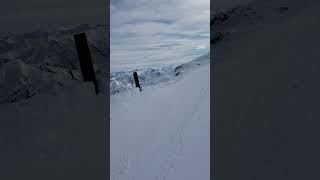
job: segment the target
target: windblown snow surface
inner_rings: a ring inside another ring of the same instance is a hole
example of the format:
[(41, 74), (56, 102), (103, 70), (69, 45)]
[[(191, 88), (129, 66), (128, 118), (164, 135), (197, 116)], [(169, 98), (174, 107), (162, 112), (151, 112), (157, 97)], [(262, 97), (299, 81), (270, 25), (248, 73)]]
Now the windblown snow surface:
[[(111, 134), (111, 167), (110, 171), (112, 180), (162, 180), (166, 179), (189, 180), (204, 180), (210, 178), (210, 94), (210, 85), (209, 81), (210, 77), (210, 56), (207, 54), (188, 63), (156, 70), (151, 69), (138, 71), (138, 74), (141, 78), (143, 91), (141, 92), (136, 88), (129, 88), (111, 95), (111, 120), (110, 124)], [(118, 84), (114, 90), (127, 82), (126, 76), (132, 75), (132, 72), (122, 72), (122, 76), (113, 74), (114, 79), (110, 82)], [(152, 73), (152, 79), (145, 78)]]

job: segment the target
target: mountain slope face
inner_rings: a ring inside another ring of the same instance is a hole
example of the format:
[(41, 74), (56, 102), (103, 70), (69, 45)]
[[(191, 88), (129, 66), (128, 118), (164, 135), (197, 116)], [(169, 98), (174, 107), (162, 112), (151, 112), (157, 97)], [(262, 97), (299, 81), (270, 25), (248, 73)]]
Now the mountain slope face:
[[(41, 30), (29, 33), (21, 34), (12, 34), (8, 33), (0, 36), (0, 71), (0, 103), (14, 102), (29, 98), (35, 95), (52, 90), (60, 86), (66, 86), (71, 81), (78, 81), (82, 79), (76, 50), (73, 38), (74, 33), (86, 32), (90, 50), (96, 73), (100, 82), (106, 82), (106, 66), (108, 54), (107, 55), (106, 25), (81, 25), (74, 27), (68, 27), (45, 31)], [(106, 86), (101, 85), (102, 88)]]
[(161, 83), (167, 83), (171, 82), (171, 83), (175, 82), (180, 79), (183, 74), (197, 67), (197, 66), (201, 66), (209, 63), (210, 56), (208, 52), (207, 54), (201, 56), (197, 58), (192, 61), (179, 65), (173, 65), (160, 68), (155, 68), (139, 69), (130, 71), (126, 71), (112, 72), (110, 75), (110, 95), (115, 94), (127, 91), (132, 89), (135, 87), (133, 77), (133, 71), (138, 71), (139, 81), (142, 87), (154, 85)]
[[(182, 179), (189, 180), (201, 179), (205, 180), (210, 178), (210, 70), (209, 55), (205, 55), (198, 59), (172, 69), (172, 74), (164, 77), (169, 77), (174, 81), (164, 81), (159, 84), (144, 86), (142, 93), (137, 89), (125, 91), (111, 96), (111, 115), (110, 127), (111, 133), (111, 169), (111, 180), (129, 180), (136, 179), (143, 180)], [(183, 75), (174, 75), (178, 72)]]

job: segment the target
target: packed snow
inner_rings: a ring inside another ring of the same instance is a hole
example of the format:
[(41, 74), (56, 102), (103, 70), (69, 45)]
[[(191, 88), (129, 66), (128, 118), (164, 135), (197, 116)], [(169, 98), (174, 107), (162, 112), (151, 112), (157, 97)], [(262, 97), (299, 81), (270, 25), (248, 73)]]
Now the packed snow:
[[(124, 90), (110, 96), (111, 113), (110, 115), (111, 119), (110, 124), (111, 135), (110, 139), (111, 143), (111, 167), (110, 171), (112, 180), (150, 180), (179, 179), (189, 180), (202, 179), (200, 180), (210, 179), (210, 85), (210, 56), (207, 54), (190, 62), (177, 66), (173, 66), (156, 70), (150, 69), (138, 71), (143, 90), (142, 92), (130, 85)], [(114, 79), (110, 82), (121, 85), (115, 86), (113, 90), (119, 90), (131, 81), (132, 72), (121, 72), (111, 75)]]

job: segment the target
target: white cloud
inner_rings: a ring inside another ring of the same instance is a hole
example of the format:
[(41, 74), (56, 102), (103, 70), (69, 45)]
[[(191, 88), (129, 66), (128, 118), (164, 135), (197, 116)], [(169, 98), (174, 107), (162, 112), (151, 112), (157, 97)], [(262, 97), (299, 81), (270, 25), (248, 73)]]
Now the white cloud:
[(111, 37), (110, 41), (111, 55), (111, 71), (118, 66), (131, 65), (141, 65), (164, 64), (179, 63), (191, 60), (209, 51), (209, 47), (210, 39), (209, 35), (210, 31), (209, 27), (210, 17), (210, 0), (134, 0), (111, 0)]

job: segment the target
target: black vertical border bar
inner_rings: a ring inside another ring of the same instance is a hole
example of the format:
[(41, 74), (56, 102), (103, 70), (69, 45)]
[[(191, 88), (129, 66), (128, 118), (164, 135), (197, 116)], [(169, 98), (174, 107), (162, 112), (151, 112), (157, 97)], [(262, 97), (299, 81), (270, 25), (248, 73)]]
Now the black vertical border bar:
[(106, 48), (107, 53), (106, 51), (107, 62), (106, 64), (107, 74), (107, 88), (106, 86), (107, 92), (106, 91), (107, 97), (107, 107), (106, 105), (107, 108), (106, 113), (107, 111), (106, 118), (106, 132), (104, 133), (106, 136), (106, 147), (105, 145), (106, 153), (106, 175), (107, 175), (106, 179), (109, 180), (110, 180), (110, 0), (106, 0), (107, 7), (106, 14)]
[(214, 66), (213, 55), (214, 55), (213, 51), (213, 47), (211, 43), (211, 37), (213, 34), (213, 30), (211, 24), (211, 20), (214, 4), (214, 0), (210, 0), (210, 21), (209, 25), (210, 29), (210, 179), (213, 180), (214, 180), (215, 173), (217, 169), (217, 165), (215, 162), (215, 154), (216, 154), (214, 150), (215, 146), (214, 144), (217, 142), (217, 139), (215, 135), (217, 131), (217, 128), (216, 121), (214, 118), (214, 84), (213, 80), (214, 72)]

